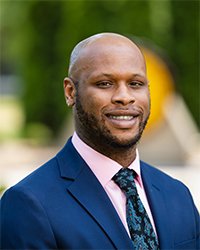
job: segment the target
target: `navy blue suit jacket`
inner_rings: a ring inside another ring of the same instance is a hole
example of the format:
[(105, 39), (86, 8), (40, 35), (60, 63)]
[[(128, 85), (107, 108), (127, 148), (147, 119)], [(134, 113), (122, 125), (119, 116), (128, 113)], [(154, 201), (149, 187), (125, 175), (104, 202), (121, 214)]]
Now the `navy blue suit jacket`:
[[(1, 203), (2, 217), (2, 249), (132, 249), (133, 247), (128, 235), (119, 217), (105, 191), (90, 169), (72, 145), (71, 140), (69, 140), (65, 147), (52, 159), (9, 190), (3, 195)], [(141, 161), (141, 170), (145, 188), (155, 223), (157, 231), (161, 249), (199, 249), (199, 216), (189, 191), (183, 184)]]

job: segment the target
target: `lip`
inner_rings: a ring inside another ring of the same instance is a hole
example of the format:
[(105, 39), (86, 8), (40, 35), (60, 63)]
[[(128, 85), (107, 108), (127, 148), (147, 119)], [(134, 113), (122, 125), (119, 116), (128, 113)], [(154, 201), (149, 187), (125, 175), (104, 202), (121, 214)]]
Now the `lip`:
[(132, 128), (137, 124), (138, 118), (140, 114), (140, 112), (136, 110), (112, 110), (105, 113), (106, 120), (114, 127), (120, 129), (128, 129)]

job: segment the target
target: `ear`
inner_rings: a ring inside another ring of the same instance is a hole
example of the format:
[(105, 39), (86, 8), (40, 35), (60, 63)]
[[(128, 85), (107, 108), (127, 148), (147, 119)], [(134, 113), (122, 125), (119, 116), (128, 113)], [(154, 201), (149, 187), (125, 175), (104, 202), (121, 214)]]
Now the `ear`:
[(64, 80), (64, 90), (66, 102), (69, 107), (72, 107), (75, 103), (75, 86), (73, 82), (70, 78), (66, 77)]

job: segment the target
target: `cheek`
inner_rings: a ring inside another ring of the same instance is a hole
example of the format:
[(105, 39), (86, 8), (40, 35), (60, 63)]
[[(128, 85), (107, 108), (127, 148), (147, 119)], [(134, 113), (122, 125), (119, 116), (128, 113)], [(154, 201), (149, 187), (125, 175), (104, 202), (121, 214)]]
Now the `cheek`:
[(150, 96), (148, 95), (146, 95), (144, 99), (144, 104), (149, 110), (150, 106)]
[(88, 88), (86, 92), (85, 90), (84, 96), (82, 96), (82, 99), (84, 103), (85, 109), (86, 107), (88, 111), (92, 111), (92, 113), (100, 113), (104, 106), (106, 106), (108, 104), (109, 96), (107, 94), (103, 93), (102, 92), (92, 88), (93, 89)]
[(104, 101), (102, 97), (89, 93), (87, 95), (83, 97), (81, 101), (82, 101), (82, 104), (85, 111), (96, 116), (100, 116), (101, 115), (101, 111), (104, 105)]
[(142, 108), (144, 112), (149, 112), (150, 106), (150, 97), (149, 92), (144, 92), (146, 93), (141, 93), (139, 94), (137, 99), (138, 105)]

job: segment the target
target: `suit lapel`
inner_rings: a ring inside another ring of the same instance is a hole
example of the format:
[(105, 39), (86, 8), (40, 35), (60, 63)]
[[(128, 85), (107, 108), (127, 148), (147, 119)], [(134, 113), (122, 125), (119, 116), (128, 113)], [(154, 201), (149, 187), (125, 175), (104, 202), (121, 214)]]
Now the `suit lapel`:
[(173, 248), (172, 237), (169, 225), (170, 225), (168, 214), (171, 214), (167, 210), (166, 204), (163, 192), (162, 191), (159, 175), (155, 177), (155, 172), (152, 171), (152, 167), (144, 163), (141, 163), (141, 165), (142, 177), (145, 190), (150, 207), (153, 217), (155, 224), (158, 237), (161, 250), (162, 249), (171, 249)]
[(73, 181), (67, 189), (76, 200), (81, 203), (84, 208), (99, 225), (117, 249), (132, 249), (132, 244), (130, 239), (121, 221), (110, 200), (103, 188), (93, 173), (77, 152), (69, 140), (65, 147), (57, 156), (60, 167), (61, 172), (61, 176), (65, 178), (72, 179)]

